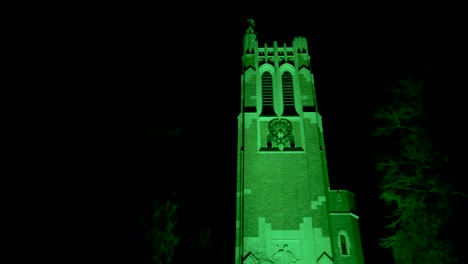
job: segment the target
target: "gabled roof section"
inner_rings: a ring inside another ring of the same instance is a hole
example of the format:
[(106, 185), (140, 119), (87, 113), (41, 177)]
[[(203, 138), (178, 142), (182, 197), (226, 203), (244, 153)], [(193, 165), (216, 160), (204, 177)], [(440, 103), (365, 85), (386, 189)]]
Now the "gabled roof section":
[(333, 259), (324, 251), (317, 260), (317, 263), (322, 264), (327, 264), (331, 263), (331, 264), (333, 263)]

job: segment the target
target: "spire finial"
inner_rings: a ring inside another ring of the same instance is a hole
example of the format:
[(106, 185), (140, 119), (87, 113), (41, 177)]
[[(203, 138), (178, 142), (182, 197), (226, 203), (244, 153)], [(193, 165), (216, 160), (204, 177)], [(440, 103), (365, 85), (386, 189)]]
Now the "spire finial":
[(255, 23), (253, 19), (247, 19), (247, 22), (250, 23), (250, 27), (254, 28), (255, 27)]
[(247, 28), (247, 33), (253, 34), (254, 32), (255, 23), (253, 19), (247, 19), (247, 22), (250, 24), (248, 30)]

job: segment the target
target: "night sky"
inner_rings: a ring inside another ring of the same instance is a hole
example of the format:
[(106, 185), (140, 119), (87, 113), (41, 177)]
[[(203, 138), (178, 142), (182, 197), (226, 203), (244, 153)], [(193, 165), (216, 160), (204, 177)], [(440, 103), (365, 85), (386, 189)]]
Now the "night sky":
[[(94, 251), (106, 259), (118, 259), (125, 263), (141, 263), (146, 251), (140, 229), (142, 221), (148, 218), (154, 200), (173, 199), (178, 204), (181, 221), (177, 231), (183, 234), (177, 254), (184, 254), (187, 259), (212, 258), (229, 264), (234, 253), (237, 116), (240, 110), (240, 87), (242, 38), (248, 25), (246, 20), (251, 17), (255, 22), (258, 41), (272, 46), (274, 40), (291, 45), (295, 35), (307, 37), (316, 87), (318, 110), (322, 116), (331, 189), (347, 189), (355, 194), (366, 263), (391, 263), (378, 258), (388, 258), (390, 252), (379, 247), (379, 239), (385, 235), (385, 217), (388, 213), (378, 198), (378, 179), (374, 171), (375, 145), (369, 134), (373, 126), (371, 112), (383, 99), (383, 88), (410, 74), (424, 76), (428, 83), (428, 96), (431, 118), (438, 121), (433, 132), (446, 139), (454, 124), (445, 120), (454, 118), (454, 112), (447, 108), (452, 102), (460, 71), (454, 63), (457, 59), (460, 36), (455, 15), (448, 19), (444, 9), (424, 6), (376, 6), (371, 13), (359, 6), (343, 6), (339, 9), (312, 4), (308, 7), (300, 6), (245, 10), (248, 6), (226, 6), (191, 14), (180, 14), (179, 10), (154, 7), (110, 8), (94, 22), (86, 25), (89, 30), (83, 43), (85, 56), (91, 58), (85, 72), (90, 77), (85, 89), (92, 102), (83, 105), (83, 111), (90, 115), (85, 132), (90, 138), (88, 153), (85, 158), (84, 181), (89, 182), (80, 197), (89, 202), (87, 215), (82, 216), (86, 232)], [(210, 253), (189, 249), (198, 231), (211, 227), (215, 241)], [(204, 9), (204, 5), (188, 7)]]

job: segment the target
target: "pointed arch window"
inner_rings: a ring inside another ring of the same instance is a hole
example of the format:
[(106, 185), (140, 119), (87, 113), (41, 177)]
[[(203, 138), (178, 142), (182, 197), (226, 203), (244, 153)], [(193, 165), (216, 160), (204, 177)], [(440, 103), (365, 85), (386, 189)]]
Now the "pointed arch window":
[(294, 97), (293, 80), (292, 75), (289, 71), (285, 71), (282, 75), (282, 80), (283, 102), (284, 110), (283, 114), (286, 115), (297, 115), (295, 108)]
[(274, 115), (273, 102), (273, 80), (272, 76), (270, 72), (264, 72), (262, 75), (261, 79), (262, 85), (262, 115), (265, 116), (272, 116)]

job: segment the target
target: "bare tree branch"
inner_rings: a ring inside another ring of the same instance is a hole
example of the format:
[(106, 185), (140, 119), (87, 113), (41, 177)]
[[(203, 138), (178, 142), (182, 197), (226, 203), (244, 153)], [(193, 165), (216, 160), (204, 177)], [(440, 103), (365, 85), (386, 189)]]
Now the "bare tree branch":
[[(448, 195), (458, 195), (462, 197), (468, 197), (465, 193), (455, 191), (441, 181), (441, 165), (447, 162), (448, 158), (435, 150), (430, 136), (430, 132), (425, 126), (424, 105), (421, 98), (423, 84), (413, 79), (401, 80), (400, 85), (391, 90), (391, 104), (378, 106), (373, 116), (381, 125), (374, 130), (372, 136), (385, 136), (385, 139), (392, 139), (395, 147), (387, 157), (379, 157), (376, 162), (376, 169), (382, 176), (380, 184), (380, 197), (392, 211), (387, 228), (392, 229), (392, 234), (382, 239), (380, 245), (385, 248), (392, 248), (397, 263), (448, 263), (447, 252), (451, 247), (442, 243), (438, 235), (441, 227), (447, 220), (446, 212)], [(443, 247), (437, 247), (433, 245), (446, 245)]]

